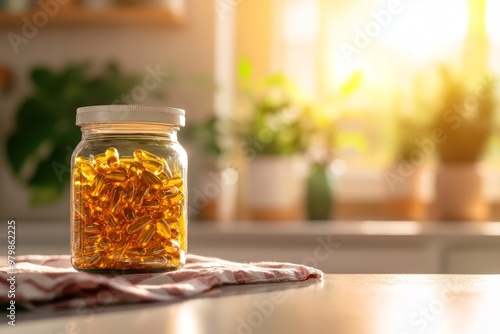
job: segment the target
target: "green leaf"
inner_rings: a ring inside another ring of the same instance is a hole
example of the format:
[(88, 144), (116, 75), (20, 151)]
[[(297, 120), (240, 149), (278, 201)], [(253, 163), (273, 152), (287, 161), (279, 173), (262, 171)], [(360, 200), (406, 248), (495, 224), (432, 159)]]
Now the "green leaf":
[(252, 76), (252, 66), (250, 60), (246, 58), (244, 58), (240, 60), (238, 64), (237, 69), (238, 78), (243, 81), (247, 81), (251, 80)]

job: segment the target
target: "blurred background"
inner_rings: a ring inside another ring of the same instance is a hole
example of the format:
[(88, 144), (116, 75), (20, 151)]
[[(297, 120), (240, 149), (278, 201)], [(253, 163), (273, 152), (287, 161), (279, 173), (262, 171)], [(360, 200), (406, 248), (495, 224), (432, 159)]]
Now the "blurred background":
[(240, 221), (270, 221), (288, 224), (312, 221), (406, 220), (429, 221), (484, 221), (500, 219), (500, 107), (499, 103), (500, 56), (500, 0), (381, 1), (377, 0), (338, 1), (322, 0), (44, 0), (0, 0), (0, 117), (1, 193), (0, 210), (3, 220), (69, 221), (69, 156), (80, 138), (79, 128), (74, 125), (77, 106), (117, 103), (167, 105), (186, 109), (188, 126), (181, 130), (181, 142), (189, 153), (189, 209), (191, 221), (218, 224), (236, 224)]

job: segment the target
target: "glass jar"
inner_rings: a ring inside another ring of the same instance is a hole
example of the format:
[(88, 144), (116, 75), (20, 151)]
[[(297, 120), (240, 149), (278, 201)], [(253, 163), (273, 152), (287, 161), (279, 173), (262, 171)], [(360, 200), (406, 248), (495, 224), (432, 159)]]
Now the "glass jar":
[(71, 261), (74, 268), (81, 271), (112, 274), (171, 271), (184, 266), (187, 247), (187, 154), (177, 140), (177, 132), (185, 123), (185, 111), (175, 108), (126, 105), (111, 105), (77, 108), (76, 124), (81, 126), (82, 140), (74, 150), (71, 160)]

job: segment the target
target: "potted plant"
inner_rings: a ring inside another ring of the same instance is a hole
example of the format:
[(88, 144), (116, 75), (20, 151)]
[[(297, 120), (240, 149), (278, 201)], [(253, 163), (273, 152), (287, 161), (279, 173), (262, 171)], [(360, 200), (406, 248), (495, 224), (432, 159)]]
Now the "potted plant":
[[(60, 70), (53, 70), (44, 66), (35, 67), (31, 72), (31, 80), (34, 88), (21, 102), (16, 112), (15, 125), (14, 131), (7, 136), (6, 146), (7, 160), (15, 177), (29, 189), (31, 205), (36, 206), (41, 206), (53, 203), (60, 199), (68, 188), (70, 172), (70, 158), (73, 150), (80, 140), (81, 136), (80, 129), (75, 126), (75, 113), (77, 108), (82, 106), (117, 103), (129, 103), (121, 100), (135, 87), (139, 87), (141, 80), (139, 75), (125, 75), (116, 64), (110, 63), (104, 69), (96, 70), (86, 63), (68, 65)], [(158, 91), (154, 91), (150, 93), (158, 95)]]
[(493, 130), (494, 102), (494, 82), (492, 78), (484, 77), (472, 87), (468, 87), (447, 68), (441, 68), (441, 76), (443, 84), (442, 103), (435, 118), (433, 128), (442, 134), (436, 140), (437, 153), (439, 161), (435, 182), (435, 218), (447, 221), (475, 221), (487, 219), (488, 214), (488, 205), (484, 196), (483, 181), (480, 170), (480, 160)]
[(395, 119), (395, 151), (394, 160), (391, 165), (384, 174), (387, 193), (386, 207), (385, 214), (387, 219), (396, 220), (419, 220), (423, 218), (425, 210), (422, 192), (422, 181), (425, 165), (428, 160), (434, 153), (432, 148), (428, 149), (429, 124), (421, 117), (422, 111), (417, 108), (415, 113), (405, 114), (398, 113)]
[(249, 104), (245, 110), (249, 112), (236, 122), (235, 127), (240, 143), (237, 148), (243, 150), (247, 158), (248, 164), (246, 190), (248, 207), (251, 218), (257, 220), (273, 220), (284, 221), (299, 220), (304, 218), (305, 182), (307, 171), (307, 164), (304, 154), (308, 146), (308, 141), (311, 131), (307, 113), (308, 107), (296, 85), (282, 73), (273, 74), (257, 82), (252, 82), (250, 64), (241, 62), (239, 69), (239, 75), (241, 82), (241, 91)]

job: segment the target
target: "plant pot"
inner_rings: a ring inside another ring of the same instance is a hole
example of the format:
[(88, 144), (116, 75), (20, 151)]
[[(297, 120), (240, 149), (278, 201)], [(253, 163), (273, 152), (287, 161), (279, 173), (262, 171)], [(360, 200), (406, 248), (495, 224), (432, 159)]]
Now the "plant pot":
[(423, 220), (426, 207), (423, 192), (423, 184), (424, 168), (421, 166), (416, 166), (411, 169), (403, 170), (401, 165), (397, 165), (388, 169), (385, 173), (384, 177), (386, 185), (385, 218), (391, 220)]
[(307, 180), (307, 190), (306, 192), (307, 196), (306, 200), (307, 212), (307, 218), (311, 221), (326, 221), (331, 219), (333, 203), (333, 188), (332, 184), (333, 182), (330, 170), (328, 165), (317, 163), (313, 163), (310, 167), (309, 174)]
[(440, 166), (436, 172), (435, 187), (435, 213), (436, 219), (444, 221), (481, 221), (487, 219), (489, 212), (489, 207), (484, 192), (483, 178), (481, 174), (480, 167), (477, 163), (464, 163), (462, 164), (445, 164)]
[(248, 167), (247, 199), (249, 212), (252, 219), (257, 220), (290, 221), (302, 220), (304, 216), (305, 183), (306, 171), (306, 164), (304, 158), (299, 156), (265, 156), (258, 157), (251, 161)]

